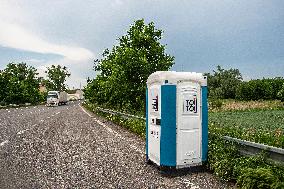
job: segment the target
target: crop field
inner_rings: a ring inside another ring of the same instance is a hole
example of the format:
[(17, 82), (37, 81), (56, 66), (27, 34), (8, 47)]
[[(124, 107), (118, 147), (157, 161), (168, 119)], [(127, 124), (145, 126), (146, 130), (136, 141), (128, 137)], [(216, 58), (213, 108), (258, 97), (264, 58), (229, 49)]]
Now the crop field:
[(217, 133), (221, 135), (225, 135), (237, 138), (254, 142), (261, 143), (277, 147), (284, 148), (284, 110), (278, 109), (280, 110), (274, 109), (275, 110), (265, 109), (261, 110), (257, 109), (250, 109), (252, 110), (238, 111), (232, 111), (210, 112), (209, 115), (209, 129), (210, 133)]

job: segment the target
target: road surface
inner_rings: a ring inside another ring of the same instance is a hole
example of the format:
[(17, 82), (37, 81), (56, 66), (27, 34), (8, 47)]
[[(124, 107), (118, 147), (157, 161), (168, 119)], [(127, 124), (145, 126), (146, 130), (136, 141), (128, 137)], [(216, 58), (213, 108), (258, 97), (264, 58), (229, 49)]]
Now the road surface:
[(94, 188), (229, 188), (227, 184), (219, 180), (211, 174), (205, 171), (198, 172), (194, 171), (179, 172), (171, 175), (167, 175), (161, 174), (157, 167), (145, 164), (145, 141), (141, 138), (129, 132), (125, 129), (111, 123), (85, 110), (80, 106), (80, 102), (72, 102), (65, 106), (55, 107), (49, 107), (41, 106), (22, 108), (0, 109), (0, 188)]

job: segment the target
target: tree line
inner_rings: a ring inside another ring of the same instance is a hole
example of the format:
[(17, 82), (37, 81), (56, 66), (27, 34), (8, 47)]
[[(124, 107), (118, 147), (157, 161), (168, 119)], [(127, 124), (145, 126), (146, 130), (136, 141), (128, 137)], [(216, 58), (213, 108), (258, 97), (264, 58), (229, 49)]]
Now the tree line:
[(39, 88), (40, 84), (45, 86), (47, 90), (65, 90), (66, 88), (65, 82), (67, 77), (71, 76), (66, 67), (52, 65), (52, 66), (47, 68), (46, 75), (47, 73), (47, 78), (45, 79), (42, 77), (38, 77), (37, 69), (23, 62), (21, 63), (10, 63), (2, 70), (0, 70), (0, 105), (15, 104), (19, 104), (30, 103), (35, 104), (46, 100), (46, 92), (40, 92)]
[(284, 101), (284, 78), (282, 77), (255, 79), (248, 81), (243, 81), (241, 73), (238, 69), (230, 69), (226, 70), (220, 67), (222, 66), (217, 66), (217, 70), (213, 70), (213, 73), (205, 73), (208, 77), (208, 81), (209, 97), (216, 99), (229, 99), (246, 100), (244, 101), (253, 100), (279, 100)]

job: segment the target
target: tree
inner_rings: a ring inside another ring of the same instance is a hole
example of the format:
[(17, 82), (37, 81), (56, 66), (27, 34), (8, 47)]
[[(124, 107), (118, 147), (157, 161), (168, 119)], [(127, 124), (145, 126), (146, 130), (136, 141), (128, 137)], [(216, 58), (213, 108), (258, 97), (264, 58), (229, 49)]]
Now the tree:
[[(156, 71), (166, 71), (173, 65), (174, 57), (165, 53), (165, 46), (160, 43), (162, 36), (162, 30), (156, 29), (153, 22), (145, 24), (143, 19), (135, 21), (130, 27), (126, 34), (118, 39), (118, 45), (113, 46), (112, 50), (106, 49), (102, 55), (102, 59), (93, 61), (95, 62), (94, 70), (100, 73), (93, 82), (90, 81), (84, 92), (94, 100), (102, 104), (117, 108), (125, 108), (137, 110), (143, 110), (145, 102), (146, 81), (150, 74)], [(91, 89), (95, 91), (88, 92), (87, 89)]]
[(4, 73), (1, 69), (0, 72), (0, 105), (4, 105), (5, 104), (4, 99), (6, 95), (7, 91), (8, 90), (5, 90), (7, 85), (7, 81), (5, 77), (4, 78)]
[(280, 99), (280, 101), (282, 97), (281, 94), (281, 89), (283, 85), (284, 81), (284, 79), (280, 77), (275, 77), (277, 78), (270, 78), (256, 79), (242, 82), (238, 87), (236, 93), (236, 99), (243, 100), (269, 100)]
[(230, 98), (234, 99), (236, 95), (236, 92), (237, 88), (242, 81), (242, 76), (238, 69), (232, 69), (226, 70), (222, 68), (218, 64), (216, 72), (214, 69), (212, 76), (210, 73), (204, 74), (208, 76), (209, 96), (216, 98), (223, 98), (227, 99)]
[(48, 90), (52, 90), (61, 91), (66, 89), (66, 88), (65, 82), (68, 76), (69, 78), (71, 74), (70, 73), (67, 69), (67, 67), (63, 66), (63, 67), (59, 65), (55, 66), (55, 65), (50, 66), (52, 67), (47, 67), (48, 70), (46, 71), (48, 79), (45, 82), (46, 85)]
[(282, 102), (284, 102), (284, 82), (282, 86), (282, 87), (279, 91), (277, 95), (278, 97), (281, 101)]
[(39, 83), (36, 77), (38, 74), (35, 68), (27, 65), (26, 63), (9, 63), (5, 69), (0, 73), (0, 80), (1, 92), (0, 90), (1, 95), (1, 99), (0, 101), (2, 101), (6, 103), (15, 103), (17, 104), (29, 102), (30, 103), (35, 103), (39, 101)]

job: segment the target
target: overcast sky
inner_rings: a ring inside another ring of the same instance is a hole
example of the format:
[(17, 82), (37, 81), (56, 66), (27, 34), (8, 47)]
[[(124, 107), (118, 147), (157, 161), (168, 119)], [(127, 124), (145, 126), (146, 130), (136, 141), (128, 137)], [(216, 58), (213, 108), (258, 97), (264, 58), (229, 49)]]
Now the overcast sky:
[(9, 62), (25, 62), (37, 68), (41, 75), (44, 71), (46, 66), (57, 64), (66, 65), (70, 70), (72, 75), (68, 82), (69, 87), (79, 87), (80, 82), (85, 85), (87, 77), (95, 77), (95, 73), (92, 69), (94, 59), (101, 57), (102, 51), (106, 48), (110, 48), (117, 43), (116, 39), (127, 32), (129, 25), (138, 19), (144, 18), (147, 23), (153, 21), (157, 28), (164, 30), (162, 43), (167, 45), (167, 52), (175, 57), (175, 64), (171, 70), (180, 71), (210, 72), (218, 65), (228, 68), (239, 68), (245, 79), (268, 77), (284, 76), (284, 1), (280, 0), (210, 0), (206, 1), (198, 0), (143, 0), (86, 0), (82, 1), (60, 0), (51, 0), (47, 1), (39, 0), (0, 0), (0, 69), (4, 68)]

